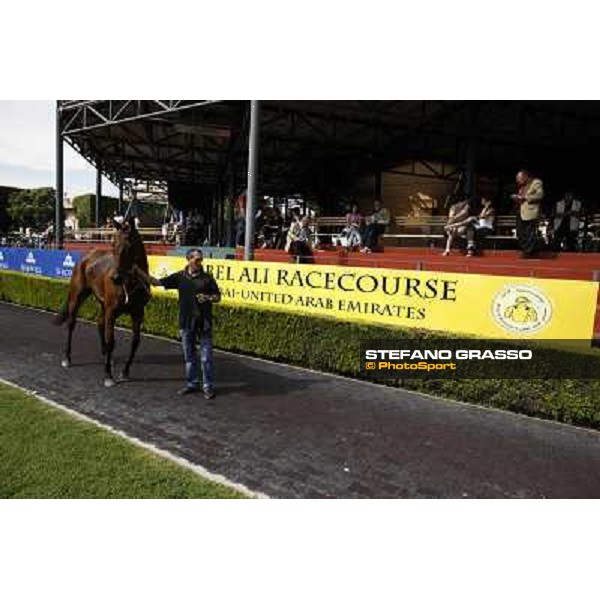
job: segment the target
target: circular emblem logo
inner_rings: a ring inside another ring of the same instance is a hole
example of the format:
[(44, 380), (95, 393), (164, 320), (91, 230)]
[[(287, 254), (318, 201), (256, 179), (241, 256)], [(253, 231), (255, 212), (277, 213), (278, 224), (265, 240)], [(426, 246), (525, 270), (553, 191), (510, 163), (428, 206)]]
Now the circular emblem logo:
[(504, 329), (510, 332), (524, 334), (537, 332), (546, 326), (552, 318), (552, 305), (548, 298), (537, 288), (526, 285), (508, 285), (495, 295), (492, 304), (492, 314), (495, 321)]

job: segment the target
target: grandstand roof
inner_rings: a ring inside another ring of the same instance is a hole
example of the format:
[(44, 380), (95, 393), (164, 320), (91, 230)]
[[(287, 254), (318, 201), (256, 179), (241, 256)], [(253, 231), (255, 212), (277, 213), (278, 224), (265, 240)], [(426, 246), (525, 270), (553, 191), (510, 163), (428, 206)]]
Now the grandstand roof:
[[(477, 150), (477, 170), (489, 174), (511, 174), (522, 166), (554, 173), (564, 171), (565, 182), (574, 178), (582, 185), (595, 186), (595, 176), (590, 168), (600, 133), (600, 101), (453, 101), (263, 101), (260, 140), (260, 189), (265, 192), (310, 193), (325, 187), (333, 181), (350, 183), (363, 175), (392, 168), (402, 162), (417, 159), (436, 160), (456, 165), (464, 164), (468, 145), (474, 143)], [(59, 101), (60, 129), (65, 140), (116, 183), (123, 178), (142, 180), (190, 182), (218, 185), (232, 172), (238, 187), (244, 185), (247, 169), (249, 108), (247, 101), (173, 100), (86, 100)]]

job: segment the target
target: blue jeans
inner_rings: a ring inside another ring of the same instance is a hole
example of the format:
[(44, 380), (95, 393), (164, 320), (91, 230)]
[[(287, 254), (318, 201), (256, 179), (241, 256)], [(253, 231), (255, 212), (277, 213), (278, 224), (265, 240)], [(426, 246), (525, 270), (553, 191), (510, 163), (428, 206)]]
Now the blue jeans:
[(366, 247), (372, 250), (377, 246), (379, 240), (379, 236), (385, 232), (385, 226), (381, 224), (376, 223), (372, 223), (366, 227), (364, 235), (363, 244)]
[[(198, 363), (199, 361), (202, 373), (203, 385), (204, 390), (213, 388), (213, 359), (212, 338), (211, 334), (200, 334), (194, 329), (182, 329), (180, 331), (185, 363), (186, 383), (188, 387), (195, 388), (200, 388)], [(200, 356), (198, 362), (197, 344), (198, 336), (200, 343)]]

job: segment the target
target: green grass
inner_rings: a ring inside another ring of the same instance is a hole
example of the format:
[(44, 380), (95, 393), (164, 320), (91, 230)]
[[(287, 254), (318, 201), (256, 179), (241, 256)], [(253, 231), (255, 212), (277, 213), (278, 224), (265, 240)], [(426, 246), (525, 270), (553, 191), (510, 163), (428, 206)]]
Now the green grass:
[(91, 423), (78, 419), (42, 402), (34, 397), (12, 387), (0, 383), (0, 498), (242, 498), (241, 494), (225, 486), (211, 482), (180, 466), (133, 444)]

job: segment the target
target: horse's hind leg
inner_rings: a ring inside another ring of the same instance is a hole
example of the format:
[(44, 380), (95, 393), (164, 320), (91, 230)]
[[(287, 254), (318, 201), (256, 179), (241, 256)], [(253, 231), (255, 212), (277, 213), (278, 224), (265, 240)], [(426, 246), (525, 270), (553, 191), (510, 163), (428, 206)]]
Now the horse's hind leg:
[(71, 366), (71, 360), (72, 338), (77, 318), (77, 314), (81, 305), (91, 292), (88, 288), (79, 289), (72, 286), (69, 295), (67, 309), (67, 315), (68, 330), (67, 343), (64, 357), (61, 364), (66, 368)]
[(132, 324), (132, 339), (130, 353), (129, 357), (125, 365), (122, 373), (121, 380), (127, 380), (129, 377), (129, 372), (136, 352), (140, 342), (141, 334), (141, 327), (144, 315), (144, 310), (143, 308), (139, 311), (131, 312)]
[(105, 309), (105, 348), (106, 352), (105, 357), (105, 370), (104, 387), (111, 387), (115, 385), (112, 373), (112, 356), (115, 344), (115, 328), (116, 318), (115, 311), (109, 308)]

